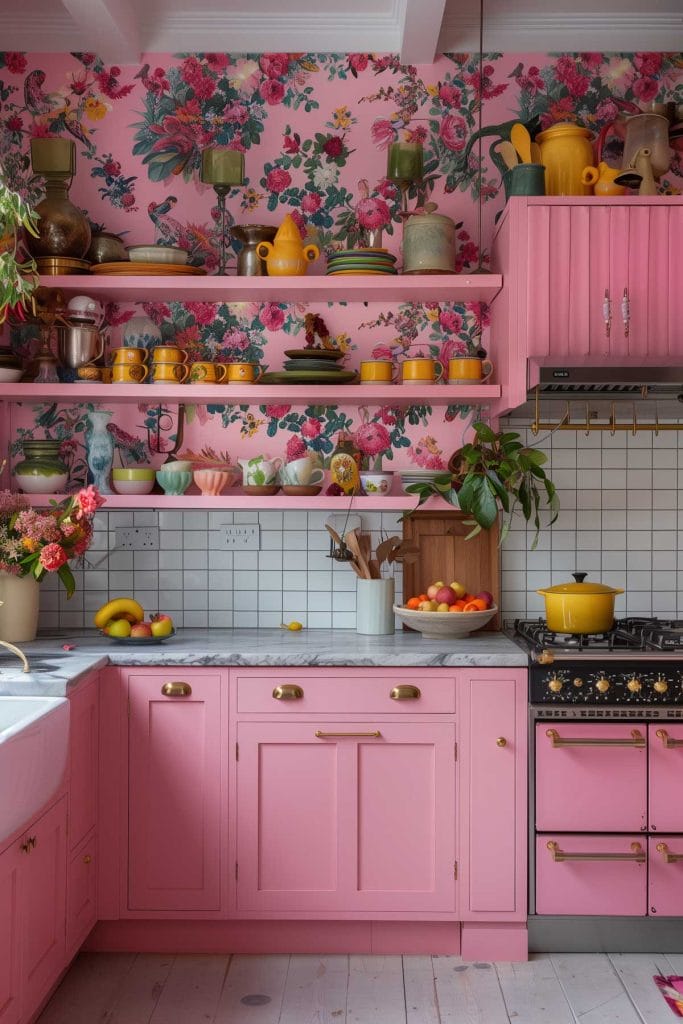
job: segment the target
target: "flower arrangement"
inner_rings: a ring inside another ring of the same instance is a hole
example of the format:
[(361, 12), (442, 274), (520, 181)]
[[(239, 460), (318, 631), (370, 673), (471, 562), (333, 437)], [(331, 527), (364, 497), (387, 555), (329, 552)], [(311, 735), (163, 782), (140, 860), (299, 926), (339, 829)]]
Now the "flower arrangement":
[(33, 509), (27, 496), (6, 491), (0, 492), (0, 570), (19, 577), (31, 575), (39, 582), (49, 573), (56, 572), (70, 598), (75, 590), (75, 580), (67, 562), (84, 554), (92, 540), (92, 522), (95, 512), (105, 501), (91, 484), (60, 503), (53, 503), (49, 510), (39, 511)]
[(22, 228), (37, 238), (37, 215), (17, 192), (13, 191), (4, 183), (0, 166), (0, 324), (4, 322), (8, 312), (13, 312), (20, 320), (24, 321), (26, 304), (37, 284), (36, 265), (32, 258), (23, 259), (19, 253), (18, 231)]

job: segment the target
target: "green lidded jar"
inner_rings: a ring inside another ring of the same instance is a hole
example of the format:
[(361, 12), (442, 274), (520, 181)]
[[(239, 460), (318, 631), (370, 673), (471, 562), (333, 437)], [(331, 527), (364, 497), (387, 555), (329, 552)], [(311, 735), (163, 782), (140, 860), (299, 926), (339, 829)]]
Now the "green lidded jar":
[(45, 439), (25, 441), (21, 444), (25, 458), (14, 467), (14, 476), (20, 490), (32, 494), (41, 493), (50, 494), (64, 492), (67, 485), (69, 472), (66, 464), (60, 455), (62, 441)]

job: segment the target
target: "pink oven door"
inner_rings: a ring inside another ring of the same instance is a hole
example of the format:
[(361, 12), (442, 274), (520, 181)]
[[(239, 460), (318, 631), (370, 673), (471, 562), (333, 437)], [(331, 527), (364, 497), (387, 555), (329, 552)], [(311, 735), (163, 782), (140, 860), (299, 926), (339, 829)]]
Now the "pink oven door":
[(652, 724), (648, 727), (649, 739), (649, 828), (654, 831), (683, 832), (683, 802), (681, 798), (681, 784), (683, 780), (683, 724), (665, 723)]
[(647, 773), (646, 726), (629, 722), (589, 723), (551, 721), (537, 723), (535, 749), (536, 831), (579, 831), (626, 832), (646, 830)]
[(537, 914), (577, 915), (644, 916), (647, 912), (647, 847), (645, 838), (637, 834), (613, 836), (601, 835), (580, 836), (555, 833), (536, 837), (536, 910)]
[(653, 916), (683, 916), (683, 836), (678, 835), (649, 837), (649, 879), (648, 902), (649, 913)]

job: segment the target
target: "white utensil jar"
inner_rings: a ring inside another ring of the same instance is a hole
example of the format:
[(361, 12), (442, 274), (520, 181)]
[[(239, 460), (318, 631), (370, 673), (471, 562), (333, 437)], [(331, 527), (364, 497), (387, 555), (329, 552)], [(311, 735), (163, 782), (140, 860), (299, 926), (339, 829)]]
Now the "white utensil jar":
[(357, 624), (356, 629), (357, 633), (367, 635), (376, 635), (393, 634), (395, 630), (393, 607), (395, 586), (393, 577), (381, 579), (357, 579), (357, 599), (356, 610)]

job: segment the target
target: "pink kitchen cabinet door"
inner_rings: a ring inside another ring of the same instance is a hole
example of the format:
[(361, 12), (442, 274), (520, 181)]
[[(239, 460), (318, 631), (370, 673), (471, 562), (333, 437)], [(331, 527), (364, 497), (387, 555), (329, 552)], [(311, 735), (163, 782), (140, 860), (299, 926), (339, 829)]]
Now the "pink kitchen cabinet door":
[[(599, 831), (603, 832), (640, 831), (646, 828), (647, 770), (647, 751), (644, 745), (615, 746), (608, 741), (617, 739), (629, 744), (634, 744), (633, 730), (646, 739), (646, 726), (629, 722), (589, 723), (552, 721), (536, 723), (536, 828), (540, 831)], [(567, 740), (578, 742), (562, 745)]]
[[(537, 836), (536, 845), (536, 910), (537, 914), (576, 915), (641, 916), (647, 913), (647, 842), (645, 837), (638, 834), (612, 836), (551, 833)], [(569, 859), (553, 859), (566, 855)], [(571, 859), (578, 855), (581, 859)]]
[(459, 837), (460, 917), (464, 920), (525, 920), (527, 905), (526, 891), (527, 715), (527, 674), (525, 670), (477, 669), (469, 672), (461, 671), (458, 690), (459, 724)]
[[(169, 676), (158, 674), (129, 675), (129, 843), (128, 906), (130, 910), (215, 911), (220, 910), (221, 760), (220, 727), (221, 686), (219, 676), (183, 670)], [(161, 691), (168, 679), (191, 689), (189, 693), (167, 696)]]
[(649, 868), (648, 911), (651, 916), (683, 916), (683, 837), (679, 835), (664, 835), (649, 838)]
[(69, 849), (74, 850), (97, 824), (98, 742), (98, 690), (97, 681), (82, 684), (70, 698), (70, 774), (69, 797)]
[(683, 802), (681, 798), (681, 785), (683, 778), (683, 725), (671, 722), (648, 725), (649, 773), (649, 828), (654, 831), (683, 832)]
[(97, 922), (97, 838), (94, 830), (70, 857), (67, 872), (67, 910), (66, 933), (67, 959), (75, 954)]
[(18, 1024), (21, 1016), (20, 927), (20, 881), (21, 859), (20, 843), (16, 842), (0, 856), (0, 1024)]

